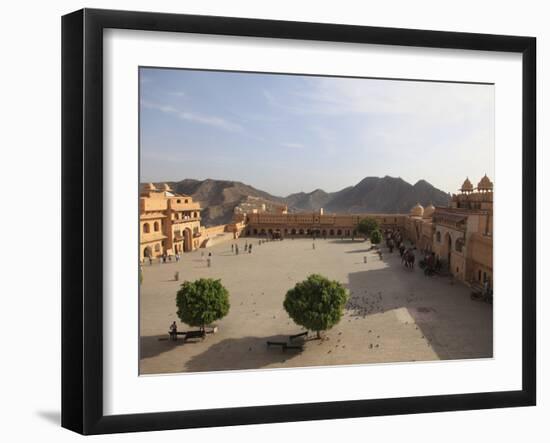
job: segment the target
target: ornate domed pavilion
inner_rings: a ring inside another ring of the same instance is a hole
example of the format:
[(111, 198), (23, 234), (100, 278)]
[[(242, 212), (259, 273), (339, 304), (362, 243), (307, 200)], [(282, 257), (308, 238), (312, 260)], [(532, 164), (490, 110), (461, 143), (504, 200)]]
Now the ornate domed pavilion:
[(411, 216), (422, 217), (424, 213), (424, 209), (423, 206), (418, 203), (412, 208), (411, 207), (410, 214)]
[(435, 212), (435, 208), (433, 204), (431, 202), (429, 205), (424, 208), (423, 214), (423, 218), (427, 219), (432, 217), (434, 212)]
[(477, 189), (482, 192), (492, 192), (493, 190), (493, 184), (486, 174), (485, 174), (478, 184)]
[(461, 189), (461, 192), (466, 193), (473, 192), (474, 188), (472, 184), (469, 179), (470, 178), (466, 178), (466, 179), (462, 185)]

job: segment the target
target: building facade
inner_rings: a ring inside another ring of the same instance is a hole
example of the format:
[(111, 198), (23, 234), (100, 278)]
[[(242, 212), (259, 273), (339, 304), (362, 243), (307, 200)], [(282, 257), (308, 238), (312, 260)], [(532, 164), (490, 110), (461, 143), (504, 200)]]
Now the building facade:
[(324, 214), (323, 209), (318, 211), (299, 213), (260, 212), (256, 211), (249, 214), (239, 214), (245, 225), (243, 233), (248, 236), (277, 235), (284, 237), (294, 237), (307, 236), (349, 238), (356, 236), (356, 229), (359, 221), (367, 217), (376, 219), (383, 228), (392, 228), (403, 227), (407, 215), (399, 214)]
[(468, 177), (464, 182), (459, 193), (452, 196), (450, 206), (435, 208), (431, 205), (424, 209), (421, 205), (416, 205), (412, 210), (405, 224), (405, 236), (421, 250), (433, 253), (444, 265), (453, 276), (462, 281), (481, 284), (487, 281), (492, 285), (493, 277), (493, 184), (485, 174), (475, 189)]
[(146, 185), (140, 195), (139, 203), (140, 243), (140, 259), (160, 257), (164, 255), (179, 254), (197, 249), (200, 245), (201, 229), (200, 205), (189, 196), (174, 193), (166, 183), (159, 189), (151, 183)]

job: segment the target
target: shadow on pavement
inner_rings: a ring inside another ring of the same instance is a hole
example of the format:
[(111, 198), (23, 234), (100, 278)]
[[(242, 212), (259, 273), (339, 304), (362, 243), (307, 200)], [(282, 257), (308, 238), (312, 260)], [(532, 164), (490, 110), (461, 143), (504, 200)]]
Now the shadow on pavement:
[(185, 365), (183, 370), (187, 372), (197, 372), (206, 371), (258, 369), (276, 363), (282, 363), (293, 358), (303, 352), (295, 349), (288, 349), (284, 351), (278, 346), (267, 346), (266, 341), (279, 341), (284, 342), (288, 341), (288, 335), (274, 335), (276, 336), (257, 337), (229, 338), (212, 345), (202, 353), (191, 358)]

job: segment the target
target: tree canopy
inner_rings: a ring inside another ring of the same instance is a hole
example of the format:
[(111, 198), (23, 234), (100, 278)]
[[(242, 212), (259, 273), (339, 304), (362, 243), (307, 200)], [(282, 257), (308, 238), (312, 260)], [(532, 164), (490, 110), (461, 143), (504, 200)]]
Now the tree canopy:
[(348, 299), (348, 295), (347, 291), (343, 285), (337, 281), (332, 281), (318, 274), (312, 274), (305, 280), (296, 284), (294, 288), (290, 289), (286, 294), (285, 299), (283, 304), (286, 311), (295, 323), (309, 330), (316, 331), (319, 338), (320, 336), (320, 331), (328, 330), (338, 323), (342, 318), (345, 305)]
[(382, 235), (379, 229), (372, 231), (370, 235), (370, 239), (372, 244), (379, 244), (382, 240)]
[(357, 227), (357, 231), (367, 237), (370, 237), (372, 232), (380, 229), (379, 224), (376, 219), (372, 218), (369, 218), (371, 217), (360, 220)]
[(222, 285), (220, 280), (208, 279), (199, 279), (192, 282), (187, 281), (182, 284), (176, 295), (177, 314), (181, 321), (191, 326), (199, 326), (203, 331), (205, 326), (216, 320), (223, 318), (229, 311), (230, 306), (229, 299), (229, 294), (226, 288)]

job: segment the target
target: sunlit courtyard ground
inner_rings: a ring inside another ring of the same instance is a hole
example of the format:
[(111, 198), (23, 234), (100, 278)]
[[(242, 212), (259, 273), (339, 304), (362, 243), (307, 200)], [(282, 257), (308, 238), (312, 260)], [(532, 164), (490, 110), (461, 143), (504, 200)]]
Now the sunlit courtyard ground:
[[(258, 245), (258, 239), (243, 238), (233, 242), (240, 244), (241, 254), (233, 255), (230, 242), (183, 255), (179, 263), (145, 265), (140, 297), (140, 373), (145, 374), (287, 367), (324, 366), (328, 365), (480, 358), (492, 358), (493, 340), (492, 305), (472, 300), (467, 287), (446, 277), (426, 277), (418, 267), (413, 272), (402, 267), (398, 253), (389, 254), (384, 247), (382, 260), (376, 253), (368, 251), (369, 242), (333, 239), (315, 239), (315, 250), (310, 239), (274, 241)], [(286, 341), (290, 335), (304, 331), (288, 317), (282, 306), (286, 291), (312, 273), (318, 273), (341, 282), (350, 290), (351, 298), (342, 321), (326, 333), (326, 340), (306, 341), (303, 351), (266, 347), (267, 340)], [(179, 331), (192, 330), (177, 319), (175, 297), (180, 284), (185, 280), (194, 280), (202, 277), (219, 278), (230, 293), (231, 308), (228, 315), (216, 323), (219, 331), (202, 341), (168, 341), (168, 326), (176, 319)], [(253, 244), (252, 254), (243, 253), (245, 241)], [(213, 255), (212, 267), (207, 267), (206, 256), (210, 251)], [(175, 271), (179, 271), (180, 282), (174, 280)]]

